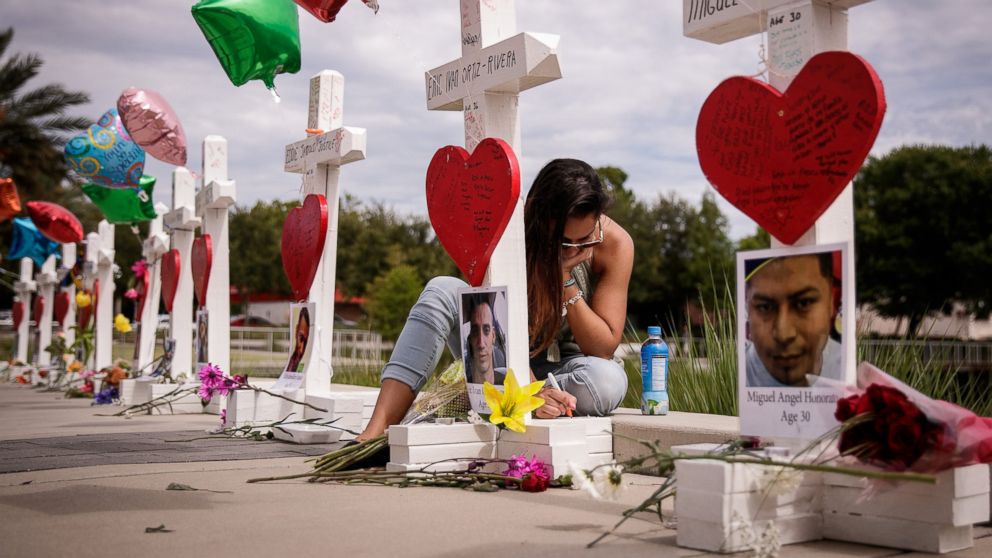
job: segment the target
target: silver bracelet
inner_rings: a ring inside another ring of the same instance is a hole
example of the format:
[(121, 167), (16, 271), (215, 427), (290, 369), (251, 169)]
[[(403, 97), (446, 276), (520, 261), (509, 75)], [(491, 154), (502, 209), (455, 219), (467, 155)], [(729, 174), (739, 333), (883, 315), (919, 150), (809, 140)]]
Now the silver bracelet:
[(565, 317), (567, 314), (568, 306), (576, 303), (576, 302), (584, 297), (583, 291), (579, 288), (578, 292), (562, 304), (562, 317)]

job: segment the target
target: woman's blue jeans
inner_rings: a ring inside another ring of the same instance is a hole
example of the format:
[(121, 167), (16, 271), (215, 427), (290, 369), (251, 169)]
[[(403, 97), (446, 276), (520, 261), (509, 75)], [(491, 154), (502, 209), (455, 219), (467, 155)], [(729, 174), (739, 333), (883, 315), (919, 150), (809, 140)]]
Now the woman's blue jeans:
[[(446, 344), (456, 359), (462, 358), (458, 324), (458, 289), (468, 285), (463, 281), (453, 277), (437, 277), (428, 282), (417, 302), (412, 308), (388, 362), (382, 371), (381, 379), (394, 379), (411, 387), (415, 392), (420, 390), (436, 367)], [(551, 369), (562, 389), (576, 397), (576, 413), (580, 415), (606, 416), (621, 404), (627, 389), (627, 376), (621, 364), (615, 361), (591, 356), (576, 355), (565, 357)]]

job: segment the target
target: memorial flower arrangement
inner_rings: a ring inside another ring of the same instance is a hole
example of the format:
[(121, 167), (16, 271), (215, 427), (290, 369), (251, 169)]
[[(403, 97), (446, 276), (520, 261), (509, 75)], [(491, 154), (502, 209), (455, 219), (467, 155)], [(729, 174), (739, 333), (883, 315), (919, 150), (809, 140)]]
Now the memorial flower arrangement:
[[(868, 478), (865, 497), (893, 485), (890, 481), (936, 482), (933, 474), (952, 468), (979, 463), (992, 463), (992, 418), (980, 417), (971, 411), (950, 403), (929, 398), (868, 363), (859, 366), (857, 388), (836, 383), (835, 387), (850, 394), (838, 400), (835, 415), (840, 425), (812, 442), (790, 460), (772, 457), (742, 442), (726, 444), (718, 452), (692, 456), (676, 454), (651, 442), (637, 441), (647, 449), (645, 454), (619, 464), (603, 465), (590, 469), (572, 467), (572, 487), (584, 489), (595, 498), (610, 498), (622, 490), (622, 470), (648, 467), (664, 480), (656, 491), (636, 507), (626, 510), (618, 523), (587, 546), (593, 546), (614, 531), (629, 518), (641, 512), (654, 511), (664, 523), (661, 502), (676, 494), (675, 462), (684, 459), (711, 459), (760, 467), (766, 494), (783, 494), (796, 490), (800, 471), (818, 471)], [(776, 555), (778, 546), (773, 532), (752, 535), (756, 555)], [(750, 524), (747, 517), (737, 523)]]
[[(564, 487), (570, 485), (567, 477), (551, 478), (549, 466), (535, 456), (514, 455), (507, 459), (462, 458), (442, 460), (411, 471), (389, 471), (379, 465), (388, 450), (388, 437), (384, 435), (343, 447), (313, 460), (312, 471), (287, 476), (253, 479), (248, 482), (260, 482), (301, 478), (307, 478), (311, 482), (339, 482), (347, 484), (366, 484), (403, 487), (416, 486), (452, 487), (484, 492), (515, 488), (525, 492), (542, 492), (552, 487)], [(458, 419), (481, 423), (481, 417), (469, 409), (463, 363), (457, 360), (424, 389), (401, 424), (412, 424), (433, 419)], [(502, 392), (489, 384), (484, 384), (484, 394), (492, 412), (488, 421), (502, 429), (507, 428), (520, 432), (525, 432), (524, 415), (543, 404), (543, 400), (535, 396), (544, 382), (536, 382), (520, 387), (511, 371), (507, 371)]]

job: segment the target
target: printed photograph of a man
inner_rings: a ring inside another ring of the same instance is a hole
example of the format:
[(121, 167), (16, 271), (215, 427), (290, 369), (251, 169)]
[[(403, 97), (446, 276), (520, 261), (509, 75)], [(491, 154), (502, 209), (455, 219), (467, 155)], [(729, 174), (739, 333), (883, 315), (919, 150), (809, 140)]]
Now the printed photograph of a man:
[(808, 375), (842, 380), (844, 375), (842, 341), (839, 316), (841, 311), (841, 250), (744, 259), (744, 292), (746, 387), (806, 387), (810, 385)]
[(496, 385), (502, 385), (506, 372), (506, 336), (500, 325), (501, 321), (505, 323), (506, 307), (505, 290), (491, 292), (463, 292), (461, 303), (462, 307), (463, 331), (467, 329), (468, 333), (463, 342), (463, 356), (467, 382), (479, 384), (486, 382)]

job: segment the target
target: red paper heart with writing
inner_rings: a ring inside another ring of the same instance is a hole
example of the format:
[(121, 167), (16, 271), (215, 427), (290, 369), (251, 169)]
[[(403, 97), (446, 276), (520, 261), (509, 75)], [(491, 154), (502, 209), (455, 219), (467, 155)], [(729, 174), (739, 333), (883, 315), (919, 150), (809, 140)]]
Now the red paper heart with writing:
[(520, 195), (520, 178), (519, 165), (511, 147), (503, 139), (487, 138), (480, 142), (470, 157), (466, 150), (457, 146), (447, 146), (436, 152), (428, 168), (426, 182), (426, 193), (429, 217), (438, 239), (472, 285), (477, 286), (482, 284), (491, 256), (511, 217)]
[(17, 301), (13, 303), (12, 310), (12, 316), (14, 328), (15, 330), (19, 328), (24, 316), (24, 303), (21, 301)]
[(284, 270), (292, 288), (294, 299), (301, 302), (307, 299), (320, 262), (324, 247), (328, 223), (328, 205), (325, 197), (317, 194), (308, 194), (301, 206), (290, 210), (284, 222), (281, 243), (281, 253)]
[(172, 249), (163, 255), (161, 263), (162, 297), (167, 312), (171, 314), (180, 276), (181, 268), (181, 257), (178, 249)]
[(783, 243), (792, 244), (810, 228), (854, 177), (870, 151), (881, 125), (886, 107), (882, 84), (872, 67), (863, 58), (847, 52), (824, 52), (810, 59), (783, 94), (763, 82), (743, 77), (733, 77), (722, 82), (709, 96), (703, 105), (697, 122), (696, 141), (700, 165), (707, 178), (726, 199)]
[(33, 304), (33, 319), (37, 325), (41, 326), (40, 325), (41, 318), (45, 311), (46, 300), (43, 296), (39, 295), (35, 297)]
[(64, 330), (66, 327), (65, 320), (71, 304), (71, 298), (69, 292), (61, 289), (55, 296), (53, 312), (54, 310), (54, 318), (62, 327)]
[(212, 263), (212, 240), (210, 234), (205, 234), (196, 238), (193, 243), (191, 257), (191, 270), (193, 278), (194, 290), (200, 308), (205, 306), (206, 299), (209, 280)]

